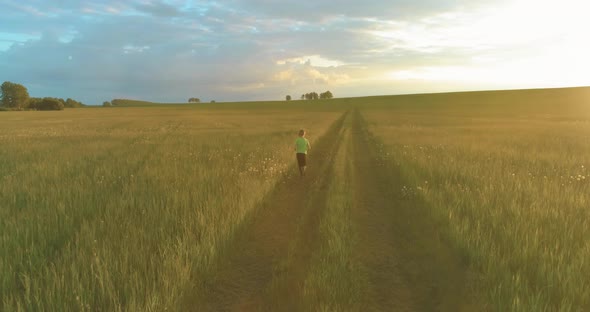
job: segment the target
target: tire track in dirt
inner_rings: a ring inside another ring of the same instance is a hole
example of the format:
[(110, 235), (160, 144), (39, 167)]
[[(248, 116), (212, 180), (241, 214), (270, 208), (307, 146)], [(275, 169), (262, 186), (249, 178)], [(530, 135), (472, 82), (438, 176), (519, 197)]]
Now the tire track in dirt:
[(369, 284), (365, 295), (367, 311), (481, 311), (471, 304), (465, 285), (468, 280), (468, 271), (463, 259), (453, 248), (446, 237), (441, 231), (442, 225), (431, 218), (426, 203), (418, 197), (404, 198), (399, 194), (404, 182), (400, 172), (391, 162), (385, 162), (380, 159), (374, 139), (368, 131), (360, 111), (356, 110), (352, 113), (353, 125), (353, 151), (355, 159), (354, 186), (355, 205), (353, 213), (359, 237), (355, 261), (361, 263)]
[(318, 225), (325, 202), (325, 195), (331, 174), (333, 158), (338, 149), (343, 123), (349, 114), (345, 112), (319, 141), (310, 153), (311, 164), (304, 179), (294, 174), (285, 178), (263, 202), (238, 232), (227, 253), (220, 257), (219, 263), (210, 276), (203, 281), (197, 281), (198, 285), (185, 299), (182, 304), (185, 310), (196, 311), (231, 311), (296, 310), (302, 290), (309, 260), (317, 243)]

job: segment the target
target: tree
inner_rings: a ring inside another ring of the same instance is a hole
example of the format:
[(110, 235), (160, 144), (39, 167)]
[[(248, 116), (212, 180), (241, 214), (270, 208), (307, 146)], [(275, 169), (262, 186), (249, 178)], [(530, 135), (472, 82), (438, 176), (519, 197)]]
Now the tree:
[(320, 99), (331, 99), (333, 98), (333, 94), (329, 91), (327, 91), (325, 92), (320, 94)]
[(290, 95), (287, 95), (286, 97), (286, 101), (291, 101), (291, 99), (292, 99)]
[(18, 109), (22, 109), (26, 107), (29, 101), (29, 94), (27, 89), (23, 85), (6, 81), (1, 85), (1, 99), (2, 106), (9, 108)]
[(333, 98), (333, 94), (329, 91), (326, 91), (326, 92), (319, 94), (316, 92), (312, 92), (301, 95), (301, 99), (311, 100), (324, 99), (331, 99)]
[(31, 97), (28, 102), (27, 107), (28, 108), (34, 110), (36, 110), (36, 108), (43, 99), (41, 98)]
[(85, 106), (84, 104), (78, 101), (74, 100), (70, 98), (66, 99), (64, 106), (68, 108), (77, 108)]
[(62, 110), (64, 109), (64, 105), (60, 99), (47, 97), (45, 98), (36, 100), (31, 102), (32, 103), (30, 104), (35, 106), (30, 108), (38, 110), (45, 110), (43, 111), (52, 110)]
[(188, 102), (191, 103), (200, 103), (200, 100), (201, 99), (192, 97), (188, 99)]
[(309, 92), (311, 93), (307, 93), (304, 95), (305, 99), (310, 100), (315, 100), (319, 99), (319, 94), (318, 96), (317, 92)]
[(112, 104), (108, 101), (104, 101), (102, 106), (105, 107), (112, 107)]
[[(62, 98), (52, 98), (50, 99), (54, 99), (61, 103), (64, 106), (62, 107), (66, 107), (66, 101)], [(47, 98), (49, 98), (48, 96)]]

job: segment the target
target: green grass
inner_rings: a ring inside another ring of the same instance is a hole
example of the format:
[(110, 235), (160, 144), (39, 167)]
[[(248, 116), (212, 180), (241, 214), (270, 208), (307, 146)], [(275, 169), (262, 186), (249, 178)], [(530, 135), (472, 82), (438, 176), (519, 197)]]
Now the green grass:
[(351, 189), (353, 182), (353, 167), (351, 139), (351, 116), (348, 116), (343, 125), (343, 131), (339, 134), (341, 142), (333, 163), (331, 182), (327, 190), (325, 210), (319, 224), (319, 239), (321, 243), (317, 251), (313, 256), (311, 265), (304, 282), (304, 296), (305, 310), (312, 311), (360, 311), (362, 302), (361, 297), (363, 293), (364, 278), (360, 268), (353, 258), (354, 247), (358, 240), (357, 232), (354, 228), (352, 217), (352, 208), (354, 204)]
[(161, 310), (174, 307), (191, 279), (196, 279), (208, 269), (221, 249), (244, 218), (273, 187), (280, 177), (292, 170), (292, 144), (298, 128), (307, 127), (312, 141), (321, 135), (341, 113), (317, 112), (311, 115), (300, 110), (260, 111), (253, 115), (251, 111), (232, 109), (212, 111), (158, 107), (154, 108), (134, 108), (69, 110), (64, 112), (18, 112), (2, 115), (0, 125), (0, 268), (1, 310), (92, 310), (98, 307), (103, 310)]
[(426, 96), (418, 96), (417, 106), (391, 100), (379, 104), (380, 108), (364, 111), (372, 133), (382, 141), (381, 153), (385, 159), (400, 166), (405, 176), (412, 183), (405, 188), (417, 193), (431, 205), (434, 217), (448, 220), (450, 235), (469, 258), (479, 277), (477, 286), (494, 311), (579, 311), (590, 309), (590, 265), (590, 197), (590, 145), (590, 93), (588, 89), (546, 90)]
[[(311, 101), (158, 105), (153, 103), (132, 103), (135, 107), (91, 108), (53, 112), (6, 112), (0, 115), (0, 311), (56, 310), (157, 311), (178, 309), (180, 300), (200, 276), (207, 275), (246, 218), (275, 187), (284, 175), (295, 174), (292, 145), (297, 129), (307, 127), (312, 145), (347, 108), (358, 107), (372, 134), (382, 143), (378, 147), (383, 160), (400, 169), (407, 186), (391, 192), (420, 196), (459, 251), (464, 255), (475, 275), (473, 286), (492, 311), (590, 311), (590, 210), (590, 88), (574, 88), (373, 97)], [(353, 199), (349, 188), (355, 187), (354, 159), (345, 157), (350, 148), (350, 133), (345, 132), (331, 172), (324, 211), (319, 222), (318, 246), (304, 280), (304, 305), (312, 310), (361, 309), (363, 276), (349, 259), (357, 239), (350, 210)], [(385, 166), (381, 175), (399, 174)]]

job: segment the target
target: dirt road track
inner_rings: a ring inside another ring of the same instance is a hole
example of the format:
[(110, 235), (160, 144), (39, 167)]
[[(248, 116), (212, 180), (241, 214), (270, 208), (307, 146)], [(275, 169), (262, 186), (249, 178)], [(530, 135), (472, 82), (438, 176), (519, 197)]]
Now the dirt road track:
[(429, 212), (429, 206), (418, 196), (404, 196), (401, 190), (406, 184), (399, 171), (392, 163), (383, 161), (378, 152), (376, 141), (368, 131), (361, 114), (356, 110), (353, 115), (353, 139), (356, 168), (355, 177), (355, 194), (357, 202), (354, 211), (358, 224), (357, 228), (359, 232), (358, 261), (363, 263), (370, 283), (366, 305), (375, 311), (473, 311), (469, 295), (466, 288), (468, 271), (466, 265), (442, 233), (444, 225), (433, 220)]
[(407, 198), (400, 196), (400, 190), (405, 185), (400, 173), (390, 164), (385, 164), (378, 154), (375, 138), (368, 132), (365, 121), (359, 111), (355, 110), (342, 116), (314, 147), (307, 176), (303, 179), (296, 175), (286, 177), (266, 199), (241, 230), (228, 253), (222, 257), (211, 279), (203, 282), (183, 303), (186, 310), (201, 311), (302, 311), (303, 286), (314, 251), (319, 245), (318, 225), (326, 206), (326, 190), (331, 181), (332, 161), (340, 146), (343, 130), (351, 131), (352, 149), (354, 187), (350, 194), (354, 199), (353, 213), (358, 242), (354, 247), (354, 262), (359, 264), (368, 281), (362, 296), (364, 311), (471, 311), (476, 310), (466, 288), (468, 277), (467, 266), (440, 230), (445, 225), (432, 220), (426, 204), (418, 197)]
[[(298, 300), (297, 295), (301, 293), (307, 263), (317, 241), (318, 223), (325, 201), (324, 191), (329, 183), (332, 159), (340, 143), (339, 136), (344, 119), (349, 115), (345, 113), (314, 146), (310, 154), (310, 164), (306, 176), (302, 178), (295, 174), (278, 183), (276, 188), (264, 201), (251, 220), (237, 236), (236, 241), (232, 243), (233, 248), (220, 263), (219, 268), (214, 274), (214, 278), (205, 289), (197, 289), (198, 293), (185, 299), (184, 306), (193, 311), (250, 311), (271, 310), (273, 306), (289, 307), (297, 311)], [(277, 293), (285, 293), (285, 296), (277, 297)]]

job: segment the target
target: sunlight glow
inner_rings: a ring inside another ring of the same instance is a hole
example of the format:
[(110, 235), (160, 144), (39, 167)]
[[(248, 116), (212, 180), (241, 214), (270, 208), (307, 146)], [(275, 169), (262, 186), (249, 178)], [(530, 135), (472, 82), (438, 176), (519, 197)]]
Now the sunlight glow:
[(401, 48), (427, 53), (442, 53), (449, 49), (458, 49), (470, 56), (459, 65), (419, 66), (391, 72), (387, 75), (390, 79), (399, 80), (449, 81), (464, 83), (504, 83), (521, 86), (537, 85), (544, 86), (590, 85), (590, 42), (585, 39), (590, 28), (590, 20), (585, 17), (586, 12), (590, 11), (590, 3), (579, 0), (568, 0), (559, 2), (547, 1), (520, 0), (512, 2), (505, 7), (469, 15), (453, 14), (440, 15), (422, 21), (405, 29), (397, 27), (388, 32), (382, 30), (374, 34), (393, 42), (392, 49)]
[(319, 55), (310, 55), (306, 56), (299, 57), (280, 60), (276, 61), (276, 65), (284, 65), (288, 63), (307, 64), (317, 67), (337, 67), (345, 64), (337, 60), (333, 60), (322, 57)]

